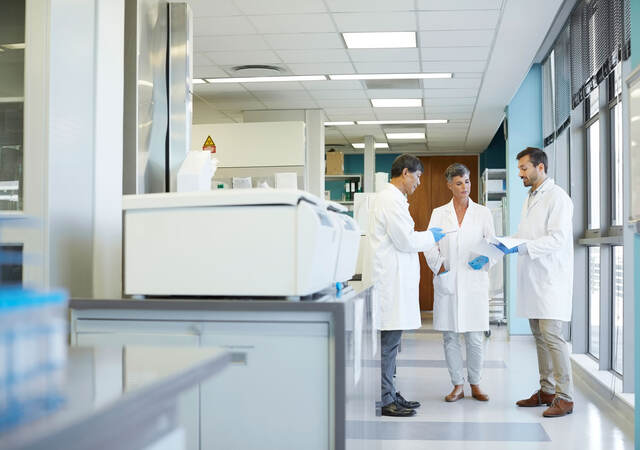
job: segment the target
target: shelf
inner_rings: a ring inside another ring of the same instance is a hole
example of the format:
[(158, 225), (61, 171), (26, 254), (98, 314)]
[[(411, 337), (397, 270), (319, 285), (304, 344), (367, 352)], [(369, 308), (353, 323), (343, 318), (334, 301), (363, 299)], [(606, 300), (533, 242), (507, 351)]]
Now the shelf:
[(483, 178), (492, 179), (506, 179), (506, 169), (485, 169), (485, 170), (482, 175)]
[(354, 201), (337, 201), (337, 203), (345, 205), (353, 205), (354, 203)]
[(344, 175), (325, 175), (325, 179), (335, 179), (333, 180), (340, 179), (361, 179), (361, 175), (346, 174)]

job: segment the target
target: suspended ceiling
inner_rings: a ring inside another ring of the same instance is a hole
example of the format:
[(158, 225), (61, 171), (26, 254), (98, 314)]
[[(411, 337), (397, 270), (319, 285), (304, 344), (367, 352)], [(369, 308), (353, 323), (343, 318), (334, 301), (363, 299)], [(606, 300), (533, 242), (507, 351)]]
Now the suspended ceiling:
[[(194, 17), (194, 78), (209, 78), (239, 76), (232, 67), (250, 64), (276, 65), (286, 75), (452, 72), (451, 79), (412, 80), (377, 83), (362, 81), (318, 81), (275, 83), (203, 84), (194, 86), (194, 123), (243, 122), (243, 110), (323, 109), (328, 121), (447, 119), (447, 124), (411, 126), (326, 126), (326, 145), (350, 151), (352, 143), (363, 142), (365, 135), (373, 135), (377, 142), (388, 142), (385, 133), (391, 131), (426, 131), (426, 141), (390, 141), (390, 152), (449, 153), (478, 153), (486, 148), (504, 117), (504, 109), (524, 78), (563, 0), (190, 0)], [(418, 48), (382, 49), (347, 49), (340, 32), (415, 31)], [(424, 106), (407, 108), (372, 108), (371, 98), (422, 98)]]

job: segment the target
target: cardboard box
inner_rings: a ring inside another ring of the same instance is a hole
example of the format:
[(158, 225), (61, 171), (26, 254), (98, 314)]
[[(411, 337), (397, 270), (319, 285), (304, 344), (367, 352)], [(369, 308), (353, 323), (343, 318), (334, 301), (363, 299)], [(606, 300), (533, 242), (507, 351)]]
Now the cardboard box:
[(326, 175), (344, 175), (344, 154), (341, 152), (326, 152)]

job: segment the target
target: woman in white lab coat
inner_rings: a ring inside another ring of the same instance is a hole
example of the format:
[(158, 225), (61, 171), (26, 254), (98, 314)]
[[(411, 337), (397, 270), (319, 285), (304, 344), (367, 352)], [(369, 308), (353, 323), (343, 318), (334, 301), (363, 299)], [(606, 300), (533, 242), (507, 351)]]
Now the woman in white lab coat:
[(429, 227), (439, 227), (447, 234), (438, 244), (425, 254), (427, 262), (434, 274), (434, 329), (443, 331), (444, 351), (453, 387), (452, 392), (445, 397), (446, 401), (453, 402), (463, 398), (463, 363), (461, 343), (461, 335), (465, 336), (467, 355), (468, 377), (473, 397), (481, 401), (487, 401), (488, 397), (479, 387), (483, 357), (484, 331), (489, 329), (489, 286), (488, 269), (491, 263), (483, 249), (495, 236), (492, 214), (487, 207), (477, 204), (469, 198), (471, 188), (469, 168), (457, 163), (446, 168), (445, 177), (453, 196), (449, 203), (433, 210)]

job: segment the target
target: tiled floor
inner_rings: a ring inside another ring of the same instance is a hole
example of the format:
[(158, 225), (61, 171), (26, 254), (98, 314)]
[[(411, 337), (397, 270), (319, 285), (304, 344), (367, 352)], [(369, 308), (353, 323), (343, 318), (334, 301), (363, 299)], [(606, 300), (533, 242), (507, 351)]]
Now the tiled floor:
[(578, 382), (576, 386), (574, 413), (562, 418), (547, 419), (541, 416), (543, 408), (517, 408), (514, 401), (528, 396), (538, 388), (537, 362), (534, 343), (531, 337), (508, 338), (504, 327), (494, 328), (485, 348), (485, 364), (481, 386), (490, 397), (490, 402), (479, 402), (471, 398), (469, 386), (465, 385), (466, 398), (455, 403), (445, 403), (442, 398), (451, 391), (451, 386), (444, 359), (441, 335), (430, 330), (430, 317), (423, 319), (423, 329), (416, 332), (405, 333), (399, 358), (397, 380), (398, 388), (405, 398), (423, 402), (416, 415), (410, 418), (368, 417), (361, 420), (377, 422), (375, 426), (366, 427), (365, 436), (349, 436), (364, 448), (392, 450), (437, 449), (548, 449), (613, 450), (633, 448), (633, 430), (631, 424), (618, 416), (605, 401), (586, 395), (585, 387)]

